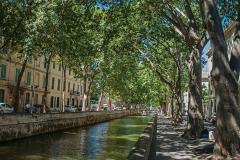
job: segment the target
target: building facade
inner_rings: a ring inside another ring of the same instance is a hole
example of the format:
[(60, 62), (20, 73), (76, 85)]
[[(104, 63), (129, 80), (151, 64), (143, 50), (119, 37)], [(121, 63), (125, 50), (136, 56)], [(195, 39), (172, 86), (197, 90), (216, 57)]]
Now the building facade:
[[(213, 54), (211, 49), (210, 47), (208, 54), (208, 68), (209, 86), (209, 91), (208, 112), (208, 113), (210, 117), (212, 113), (216, 113), (217, 109), (216, 105), (216, 101), (214, 88), (211, 76), (212, 67), (213, 63), (212, 65)], [(231, 61), (231, 57), (232, 45), (236, 30), (236, 25), (238, 24), (234, 21), (224, 30), (224, 34), (225, 38), (227, 44), (228, 54), (229, 61)], [(240, 86), (240, 83), (239, 84)]]
[[(51, 110), (55, 110), (57, 111), (63, 109), (63, 105), (70, 105), (78, 107), (81, 106), (82, 101), (83, 89), (83, 82), (78, 79), (74, 78), (74, 75), (70, 68), (66, 68), (66, 84), (64, 84), (64, 77), (63, 70), (61, 62), (57, 62), (51, 61), (49, 69), (48, 87), (47, 96), (47, 107)], [(20, 90), (20, 98), (19, 105), (22, 107), (28, 104), (43, 104), (43, 99), (46, 80), (46, 63), (44, 57), (40, 57), (36, 58), (29, 58), (24, 74), (21, 81)], [(14, 87), (16, 86), (17, 79), (19, 74), (21, 70), (22, 65), (20, 60), (14, 56), (6, 56), (0, 58), (0, 102), (4, 102), (12, 105)], [(64, 85), (66, 87), (64, 92), (63, 88)]]

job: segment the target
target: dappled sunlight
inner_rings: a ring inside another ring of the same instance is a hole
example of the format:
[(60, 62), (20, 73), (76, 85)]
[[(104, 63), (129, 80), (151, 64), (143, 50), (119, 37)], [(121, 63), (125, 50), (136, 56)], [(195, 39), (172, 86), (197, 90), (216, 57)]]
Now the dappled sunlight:
[(182, 125), (174, 127), (171, 124), (169, 120), (163, 118), (159, 118), (161, 119), (158, 119), (158, 124), (157, 129), (158, 131), (156, 137), (156, 159), (159, 160), (196, 160), (203, 159), (207, 158), (211, 153), (212, 155), (213, 147), (213, 142), (210, 141), (205, 139), (185, 139), (181, 137), (185, 128), (186, 127)]
[(230, 117), (230, 124), (233, 126), (231, 127), (238, 136), (239, 138), (240, 136), (240, 129), (235, 117), (232, 115)]

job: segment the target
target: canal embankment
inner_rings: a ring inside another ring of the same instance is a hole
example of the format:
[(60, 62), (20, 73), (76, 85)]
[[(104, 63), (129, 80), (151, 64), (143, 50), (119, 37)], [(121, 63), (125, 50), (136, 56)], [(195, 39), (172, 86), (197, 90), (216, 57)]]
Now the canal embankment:
[(27, 114), (5, 115), (0, 115), (0, 142), (28, 137), (41, 134), (54, 132), (57, 131), (72, 128), (90, 125), (103, 122), (108, 121), (119, 118), (134, 115), (138, 115), (137, 111), (114, 111), (110, 112), (94, 112), (72, 113), (65, 113), (43, 114)]
[(147, 125), (143, 132), (140, 136), (138, 140), (132, 149), (129, 153), (128, 157), (126, 158), (129, 160), (147, 160), (152, 159), (149, 157), (154, 157), (156, 153), (154, 149), (155, 149), (156, 134), (157, 128), (157, 116), (156, 114)]

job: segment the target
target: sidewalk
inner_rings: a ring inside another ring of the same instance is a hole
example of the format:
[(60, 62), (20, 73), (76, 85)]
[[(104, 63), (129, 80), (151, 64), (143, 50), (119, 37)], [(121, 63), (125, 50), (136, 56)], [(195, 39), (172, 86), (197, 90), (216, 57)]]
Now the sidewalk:
[(160, 117), (162, 118), (158, 118), (157, 125), (156, 142), (153, 147), (155, 146), (156, 156), (151, 156), (151, 160), (195, 160), (208, 159), (209, 156), (211, 156), (213, 148), (213, 142), (206, 139), (199, 139), (191, 140), (185, 139), (181, 137), (185, 128), (183, 125), (182, 125), (175, 127), (172, 126), (170, 120), (164, 117)]

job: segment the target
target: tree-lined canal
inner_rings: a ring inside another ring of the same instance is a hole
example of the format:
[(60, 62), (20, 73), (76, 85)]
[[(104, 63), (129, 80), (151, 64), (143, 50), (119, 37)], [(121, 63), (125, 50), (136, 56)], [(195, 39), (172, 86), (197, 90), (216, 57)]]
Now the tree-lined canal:
[(1, 159), (6, 160), (119, 160), (126, 159), (127, 156), (132, 147), (136, 142), (139, 136), (142, 132), (150, 118), (151, 117), (134, 116), (124, 118), (98, 124), (91, 126), (72, 129), (54, 133), (41, 135), (19, 140), (4, 143), (0, 144), (0, 155)]

